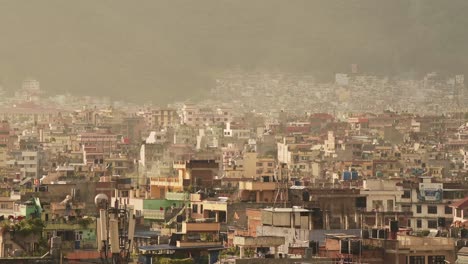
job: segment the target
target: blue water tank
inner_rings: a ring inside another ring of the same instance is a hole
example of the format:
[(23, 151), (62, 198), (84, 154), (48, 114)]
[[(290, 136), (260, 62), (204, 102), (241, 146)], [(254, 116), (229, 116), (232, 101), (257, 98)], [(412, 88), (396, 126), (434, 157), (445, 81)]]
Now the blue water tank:
[(352, 180), (358, 180), (358, 172), (357, 171), (353, 171), (351, 172), (352, 176), (351, 175)]
[(347, 171), (344, 171), (343, 174), (343, 179), (344, 181), (348, 181), (351, 180), (351, 172)]
[(80, 249), (80, 242), (82, 241), (78, 240), (75, 240), (75, 249)]

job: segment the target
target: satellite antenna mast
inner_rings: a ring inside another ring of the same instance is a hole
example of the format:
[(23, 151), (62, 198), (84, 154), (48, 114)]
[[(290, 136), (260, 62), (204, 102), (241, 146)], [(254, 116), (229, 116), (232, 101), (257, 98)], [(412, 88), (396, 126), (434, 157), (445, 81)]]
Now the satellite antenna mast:
[(287, 171), (286, 172), (286, 177), (287, 178), (283, 177), (283, 169), (287, 168), (287, 164), (285, 163), (281, 163), (278, 170), (279, 171), (278, 176), (276, 180), (278, 184), (274, 201), (273, 206), (277, 205), (278, 199), (283, 200), (283, 207), (286, 208), (287, 198), (286, 200), (287, 192), (286, 194), (287, 188), (287, 181), (289, 177), (287, 176), (289, 175)]

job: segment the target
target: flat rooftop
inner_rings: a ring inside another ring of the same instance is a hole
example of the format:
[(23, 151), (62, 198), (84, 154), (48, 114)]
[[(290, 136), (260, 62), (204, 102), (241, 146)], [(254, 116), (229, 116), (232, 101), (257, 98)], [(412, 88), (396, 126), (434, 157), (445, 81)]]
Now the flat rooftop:
[(266, 208), (261, 210), (272, 212), (311, 212), (310, 210), (302, 208)]

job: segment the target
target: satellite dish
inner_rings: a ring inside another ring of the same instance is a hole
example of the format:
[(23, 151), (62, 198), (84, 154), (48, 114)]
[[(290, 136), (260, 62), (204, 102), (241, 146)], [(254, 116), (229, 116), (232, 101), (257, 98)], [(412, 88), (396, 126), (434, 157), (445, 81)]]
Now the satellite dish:
[(101, 208), (105, 208), (109, 201), (109, 199), (107, 195), (103, 193), (101, 193), (96, 195), (94, 200), (96, 207)]

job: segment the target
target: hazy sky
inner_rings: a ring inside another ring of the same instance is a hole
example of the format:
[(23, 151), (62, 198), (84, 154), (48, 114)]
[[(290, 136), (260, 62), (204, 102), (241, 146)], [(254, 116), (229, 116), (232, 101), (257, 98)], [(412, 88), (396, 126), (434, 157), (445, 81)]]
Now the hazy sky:
[(248, 70), (263, 69), (315, 73), (325, 76), (333, 76), (334, 71), (347, 71), (351, 63), (358, 63), (361, 70), (384, 74), (419, 73), (432, 70), (468, 73), (468, 1), (462, 0), (441, 1), (435, 0), (287, 0), (166, 0), (109, 1), (83, 0), (68, 1), (60, 0), (26, 1), (20, 0), (1, 0), (0, 5), (0, 83), (9, 91), (17, 89), (23, 79), (30, 77), (38, 79), (42, 87), (50, 93), (65, 93), (107, 95), (114, 98), (160, 102), (170, 99), (199, 95), (213, 84), (213, 76), (225, 70), (237, 67)]

